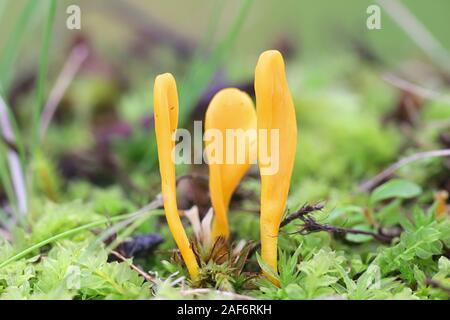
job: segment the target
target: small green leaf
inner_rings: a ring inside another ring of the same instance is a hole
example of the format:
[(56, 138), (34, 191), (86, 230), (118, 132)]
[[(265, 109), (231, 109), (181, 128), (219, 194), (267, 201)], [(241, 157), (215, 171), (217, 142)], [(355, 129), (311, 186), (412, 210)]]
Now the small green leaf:
[(259, 265), (263, 271), (264, 272), (268, 275), (274, 278), (275, 279), (279, 280), (279, 275), (274, 272), (263, 260), (259, 254), (260, 253), (256, 253), (256, 257)]
[(401, 223), (404, 217), (401, 213), (401, 208), (402, 200), (400, 199), (395, 199), (388, 204), (384, 206), (378, 210), (377, 211), (376, 218), (377, 216), (377, 221), (384, 226), (392, 226)]
[(414, 274), (414, 278), (415, 278), (417, 283), (421, 285), (426, 282), (426, 277), (425, 273), (421, 270), (420, 269), (417, 265), (414, 265), (413, 270)]
[(416, 184), (409, 181), (398, 179), (393, 179), (376, 188), (372, 193), (370, 199), (370, 204), (372, 205), (380, 201), (385, 200), (391, 198), (396, 198), (407, 199), (415, 197), (421, 194), (422, 190), (421, 187)]

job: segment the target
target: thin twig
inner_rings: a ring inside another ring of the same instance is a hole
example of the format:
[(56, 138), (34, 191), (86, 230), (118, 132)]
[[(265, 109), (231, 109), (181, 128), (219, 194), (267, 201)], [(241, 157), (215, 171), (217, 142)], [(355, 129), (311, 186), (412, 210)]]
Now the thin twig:
[[(308, 204), (303, 205), (300, 209), (293, 213), (285, 217), (280, 224), (280, 228), (284, 227), (285, 226), (291, 222), (305, 215), (313, 212), (322, 210), (324, 206), (324, 204), (320, 203), (310, 205)], [(253, 256), (260, 247), (261, 245), (260, 241), (256, 241), (250, 249), (248, 254), (248, 258), (249, 257)]]
[(67, 89), (82, 65), (88, 56), (88, 47), (82, 43), (74, 47), (69, 56), (53, 88), (50, 93), (49, 98), (44, 108), (41, 119), (40, 128), (40, 138), (42, 142), (49, 125)]
[(156, 280), (150, 275), (135, 265), (122, 255), (118, 252), (114, 250), (112, 250), (111, 253), (112, 254), (122, 261), (128, 264), (130, 267), (132, 269), (142, 276), (143, 278), (149, 282), (154, 283), (156, 283)]
[(303, 222), (299, 225), (300, 229), (294, 232), (304, 235), (311, 233), (323, 231), (332, 233), (351, 234), (357, 234), (366, 235), (370, 236), (379, 241), (386, 243), (390, 243), (397, 235), (385, 235), (380, 228), (377, 232), (371, 232), (371, 231), (348, 228), (334, 226), (327, 224), (321, 224), (316, 221), (311, 215), (311, 213), (321, 210), (324, 206), (323, 204), (318, 204), (310, 205), (306, 204), (301, 208), (297, 211), (286, 217), (281, 223), (280, 227), (284, 226), (295, 220), (300, 220)]
[(299, 218), (300, 217), (313, 212), (322, 210), (325, 204), (319, 203), (316, 204), (311, 204), (313, 205), (306, 204), (302, 206), (299, 210), (289, 215), (281, 222), (280, 227), (282, 227)]
[(357, 234), (370, 236), (377, 240), (381, 242), (387, 243), (391, 243), (395, 236), (385, 235), (385, 234), (364, 230), (349, 228), (339, 227), (326, 224), (321, 224), (317, 222), (311, 217), (302, 217), (299, 219), (304, 220), (300, 230), (296, 232), (303, 235), (316, 232), (324, 231), (336, 234)]
[(420, 160), (437, 157), (450, 157), (450, 149), (442, 149), (440, 150), (435, 150), (417, 153), (407, 157), (401, 159), (388, 167), (374, 177), (362, 183), (358, 187), (359, 192), (367, 192), (371, 190), (378, 185), (384, 180), (388, 178), (400, 168), (410, 163)]
[[(132, 223), (137, 219), (149, 211), (157, 209), (163, 207), (163, 200), (161, 194), (158, 194), (151, 202), (137, 211), (131, 216), (127, 219), (119, 222), (111, 226), (102, 232), (99, 236), (97, 240), (99, 242), (105, 242), (108, 238), (117, 234), (121, 230), (125, 228)], [(108, 246), (108, 248), (116, 248), (122, 240), (120, 237), (116, 237)]]
[(393, 74), (387, 74), (381, 78), (388, 83), (400, 89), (408, 92), (420, 97), (432, 100), (441, 101), (446, 103), (450, 103), (450, 96), (434, 90), (426, 88), (401, 78)]
[(15, 138), (13, 129), (8, 113), (8, 108), (5, 102), (0, 95), (0, 126), (1, 134), (4, 140), (8, 142), (7, 147), (8, 148), (7, 155), (11, 178), (17, 203), (19, 214), (24, 215), (28, 212), (27, 195), (24, 176), (20, 159), (19, 155), (16, 149), (9, 146), (11, 144), (15, 145)]

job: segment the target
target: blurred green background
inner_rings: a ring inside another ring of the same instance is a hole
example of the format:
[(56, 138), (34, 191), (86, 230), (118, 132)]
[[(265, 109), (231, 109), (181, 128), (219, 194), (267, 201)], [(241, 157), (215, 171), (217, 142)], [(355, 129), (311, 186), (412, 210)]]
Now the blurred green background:
[[(182, 264), (168, 263), (174, 244), (160, 210), (127, 215), (151, 202), (161, 191), (153, 124), (152, 91), (155, 75), (169, 71), (176, 77), (180, 100), (179, 127), (192, 128), (193, 120), (202, 120), (211, 97), (223, 87), (237, 87), (253, 95), (254, 69), (259, 55), (267, 49), (279, 49), (284, 55), (289, 86), (294, 100), (299, 138), (287, 209), (294, 212), (306, 203), (324, 202), (326, 206), (317, 219), (335, 225), (379, 232), (384, 227), (395, 227), (413, 211), (412, 207), (427, 208), (438, 202), (444, 206), (450, 189), (450, 163), (447, 158), (427, 157), (402, 167), (391, 176), (402, 179), (392, 202), (371, 203), (370, 192), (380, 181), (365, 189), (360, 186), (397, 160), (423, 151), (450, 149), (450, 0), (342, 0), (336, 1), (314, 0), (227, 0), (128, 0), (0, 0), (0, 95), (3, 100), (0, 125), (11, 122), (15, 137), (0, 144), (0, 235), (14, 245), (12, 251), (7, 244), (0, 257), (11, 257), (11, 251), (20, 253), (6, 261), (17, 275), (41, 263), (27, 257), (31, 252), (42, 253), (44, 264), (48, 245), (70, 230), (77, 240), (94, 239), (100, 246), (106, 239), (85, 230), (108, 223), (107, 232), (116, 228), (119, 241), (131, 235), (160, 234), (164, 242), (156, 254), (146, 256), (145, 270), (155, 270), (168, 279)], [(329, 247), (348, 256), (346, 268), (351, 266), (353, 278), (367, 268), (366, 262), (384, 249), (365, 235), (335, 236), (326, 233), (304, 236), (287, 232), (280, 235), (280, 248), (297, 259), (293, 253), (303, 241), (302, 263), (309, 259), (313, 250)], [(259, 177), (257, 166), (253, 166), (238, 188), (231, 202), (230, 221), (234, 239), (259, 240)], [(408, 260), (407, 268), (400, 259), (398, 269), (408, 271), (408, 290), (422, 290), (411, 278), (418, 277), (410, 249), (437, 271), (437, 260), (427, 253), (431, 245), (443, 249), (433, 227), (426, 234), (419, 223), (417, 233), (408, 230), (404, 241), (386, 250), (385, 260), (389, 263), (404, 252)], [(194, 174), (178, 183), (178, 209), (189, 209), (196, 205), (202, 216), (210, 207), (206, 165), (177, 165), (177, 175)], [(369, 30), (366, 25), (368, 6), (374, 3), (381, 7), (381, 30)], [(81, 8), (81, 30), (67, 30), (67, 7), (74, 4)], [(81, 247), (75, 246), (60, 258), (60, 250), (53, 251), (55, 265), (78, 259), (64, 257)], [(341, 260), (330, 251), (320, 251), (319, 259)], [(317, 278), (314, 272), (310, 278), (330, 285), (328, 272)], [(107, 253), (102, 248), (98, 263), (106, 266)], [(23, 297), (29, 295), (31, 286), (25, 280)], [(404, 197), (403, 188), (412, 186), (413, 192)], [(0, 279), (26, 279), (3, 274)], [(420, 240), (426, 249), (416, 245), (416, 239)], [(6, 155), (17, 154), (15, 162)], [(41, 265), (45, 272), (55, 270)]]
[[(254, 2), (236, 41), (233, 52), (240, 55), (236, 62), (252, 59), (269, 46), (281, 35), (287, 35), (299, 46), (306, 57), (314, 57), (332, 55), (338, 50), (348, 50), (347, 37), (355, 37), (368, 44), (385, 59), (402, 59), (421, 52), (417, 48), (386, 12), (382, 12), (382, 30), (371, 31), (366, 28), (367, 7), (378, 2), (371, 0), (345, 0), (337, 1), (315, 0), (290, 0), (282, 1), (260, 0)], [(218, 28), (213, 40), (218, 40), (227, 30), (230, 23), (239, 10), (241, 0), (221, 1), (187, 1), (101, 0), (89, 1), (85, 0), (71, 1), (58, 1), (57, 20), (55, 30), (57, 47), (54, 54), (56, 59), (59, 49), (63, 49), (75, 32), (65, 29), (66, 7), (71, 4), (80, 5), (82, 12), (82, 31), (90, 35), (107, 56), (115, 57), (126, 48), (135, 36), (129, 22), (125, 21), (122, 17), (130, 13), (120, 12), (120, 8), (126, 3), (139, 14), (135, 19), (143, 19), (150, 24), (156, 21), (185, 37), (194, 41), (200, 41), (208, 30), (212, 17), (217, 18)], [(424, 1), (420, 0), (403, 0), (402, 2), (428, 29), (446, 48), (450, 48), (448, 13), (450, 9), (450, 3), (445, 0)], [(2, 0), (0, 46), (4, 46), (7, 36), (13, 31), (14, 22), (25, 4), (25, 0), (10, 1)], [(40, 23), (45, 13), (45, 0), (41, 3), (29, 22), (30, 31), (26, 36), (29, 49), (37, 44), (36, 36), (40, 30)], [(246, 71), (253, 71), (249, 67)]]
[[(191, 1), (98, 0), (57, 1), (54, 24), (48, 33), (49, 47), (45, 46), (46, 28), (49, 24), (49, 1), (0, 1), (1, 82), (5, 97), (13, 110), (26, 145), (32, 146), (35, 133), (30, 125), (32, 110), (47, 98), (71, 52), (76, 45), (82, 43), (89, 48), (89, 57), (66, 91), (45, 140), (40, 147), (65, 178), (78, 177), (80, 169), (86, 176), (94, 171), (95, 184), (108, 185), (117, 182), (99, 169), (107, 167), (101, 154), (81, 169), (63, 161), (84, 150), (89, 157), (103, 149), (103, 140), (107, 141), (108, 156), (116, 157), (131, 181), (145, 189), (148, 196), (157, 192), (159, 180), (151, 118), (153, 78), (159, 73), (172, 72), (177, 79), (180, 98), (180, 126), (189, 127), (192, 119), (202, 119), (207, 104), (212, 95), (224, 86), (237, 86), (251, 93), (255, 64), (260, 53), (269, 49), (279, 49), (285, 56), (290, 87), (296, 103), (300, 139), (293, 181), (302, 185), (295, 197), (298, 202), (333, 197), (333, 192), (346, 193), (340, 187), (354, 189), (359, 182), (371, 176), (403, 154), (416, 150), (438, 147), (438, 132), (434, 124), (450, 117), (448, 94), (449, 82), (448, 78), (450, 39), (448, 35), (450, 2), (445, 0), (423, 1), (419, 0), (389, 1), (350, 0), (334, 1), (317, 0)], [(394, 125), (387, 120), (405, 120), (396, 113), (410, 97), (420, 105), (420, 123), (412, 138), (403, 127)], [(394, 75), (423, 89), (437, 92), (437, 99), (412, 92), (386, 81), (386, 75)], [(67, 7), (73, 3), (81, 7), (81, 30), (66, 29)], [(366, 25), (368, 6), (374, 4), (381, 6), (381, 30), (369, 30)], [(37, 73), (45, 79), (43, 85), (35, 87)], [(38, 69), (44, 55), (48, 60), (46, 68)], [(194, 168), (178, 167), (179, 175)], [(409, 34), (400, 26), (410, 23)], [(391, 7), (385, 4), (401, 4), (400, 10)], [(71, 171), (69, 175), (63, 172), (68, 165)], [(41, 95), (32, 93), (40, 90)]]
[[(382, 11), (382, 30), (370, 30), (366, 29), (367, 7), (378, 2), (371, 0), (345, 0), (337, 1), (315, 0), (288, 0), (282, 1), (260, 0), (253, 2), (226, 62), (236, 73), (251, 74), (258, 54), (273, 45), (281, 36), (290, 38), (299, 49), (303, 59), (315, 59), (332, 56), (341, 51), (349, 52), (349, 39), (356, 39), (367, 45), (386, 61), (391, 62), (422, 54), (415, 43), (405, 34), (386, 12)], [(218, 24), (208, 46), (211, 50), (228, 31), (230, 24), (238, 13), (242, 0), (222, 1), (199, 0), (185, 1), (170, 0), (166, 1), (139, 0), (121, 1), (114, 0), (76, 1), (64, 1), (58, 1), (55, 28), (55, 38), (51, 56), (52, 60), (63, 59), (64, 49), (75, 33), (65, 28), (66, 8), (71, 4), (80, 5), (82, 13), (82, 32), (89, 35), (96, 47), (101, 51), (105, 58), (120, 60), (123, 53), (137, 37), (133, 23), (140, 22), (149, 26), (156, 23), (161, 24), (189, 41), (199, 43), (209, 33), (212, 25)], [(450, 48), (448, 13), (450, 9), (450, 3), (445, 0), (424, 1), (420, 0), (403, 0), (402, 2), (446, 48)], [(28, 31), (22, 40), (26, 43), (21, 55), (22, 62), (17, 67), (24, 67), (35, 61), (41, 40), (39, 36), (46, 13), (46, 0), (40, 3), (25, 27)], [(1, 15), (0, 48), (4, 47), (8, 35), (14, 31), (15, 21), (26, 3), (25, 0), (8, 1), (2, 0), (0, 5)], [(159, 64), (151, 69), (140, 71), (146, 74), (164, 70), (164, 65)], [(133, 19), (129, 17), (129, 13), (138, 13)], [(124, 7), (128, 8), (121, 12)]]

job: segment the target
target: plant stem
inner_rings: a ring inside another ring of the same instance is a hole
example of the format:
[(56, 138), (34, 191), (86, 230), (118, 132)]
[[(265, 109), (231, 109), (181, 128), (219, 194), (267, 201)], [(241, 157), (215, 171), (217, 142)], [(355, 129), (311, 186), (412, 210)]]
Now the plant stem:
[(11, 71), (14, 64), (14, 56), (17, 50), (18, 45), (24, 33), (29, 21), (32, 14), (36, 11), (36, 7), (40, 2), (33, 0), (29, 0), (22, 11), (7, 41), (1, 56), (2, 58), (0, 62), (0, 81), (3, 87), (3, 92), (8, 92), (10, 81)]
[(40, 59), (38, 77), (36, 96), (36, 105), (33, 111), (33, 120), (32, 135), (34, 135), (32, 147), (37, 149), (39, 140), (39, 120), (42, 108), (44, 103), (45, 83), (47, 74), (48, 64), (49, 51), (51, 42), (51, 38), (54, 24), (56, 9), (56, 0), (50, 0), (47, 22), (45, 28), (43, 42), (40, 54)]
[[(27, 197), (26, 186), (20, 158), (17, 150), (9, 145), (7, 145), (7, 160), (9, 167), (10, 175), (18, 210), (19, 216), (23, 216), (28, 212)], [(8, 144), (14, 144), (15, 139), (13, 129), (10, 120), (9, 121), (8, 108), (5, 102), (0, 95), (0, 133), (4, 140), (8, 142)], [(10, 199), (11, 202), (14, 199)]]

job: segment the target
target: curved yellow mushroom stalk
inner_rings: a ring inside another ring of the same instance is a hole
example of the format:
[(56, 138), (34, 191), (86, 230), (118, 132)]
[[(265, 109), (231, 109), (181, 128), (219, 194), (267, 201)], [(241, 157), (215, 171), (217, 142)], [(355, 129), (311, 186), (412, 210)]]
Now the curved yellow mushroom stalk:
[[(261, 176), (261, 214), (260, 221), (261, 255), (266, 264), (276, 273), (277, 269), (277, 249), (279, 228), (285, 207), (295, 158), (297, 138), (297, 130), (295, 110), (285, 74), (285, 66), (281, 53), (274, 50), (264, 52), (260, 55), (255, 72), (255, 85), (258, 131), (258, 160)], [(276, 283), (276, 279), (271, 280)]]
[(199, 267), (196, 258), (184, 229), (178, 212), (176, 200), (176, 179), (174, 159), (172, 158), (175, 142), (172, 136), (176, 131), (178, 123), (178, 98), (176, 84), (174, 77), (171, 74), (167, 73), (156, 77), (154, 85), (154, 113), (159, 165), (161, 180), (162, 193), (166, 218), (171, 232), (185, 262), (192, 279), (196, 279), (199, 273)]
[(208, 107), (205, 118), (205, 136), (206, 154), (209, 166), (209, 186), (212, 204), (214, 211), (214, 218), (212, 230), (212, 238), (215, 239), (220, 236), (228, 238), (229, 234), (229, 228), (227, 216), (228, 207), (232, 194), (250, 166), (256, 159), (256, 114), (252, 100), (246, 93), (234, 88), (226, 88), (215, 94)]

